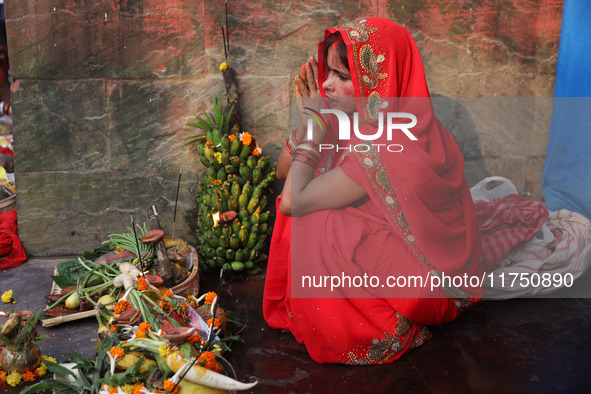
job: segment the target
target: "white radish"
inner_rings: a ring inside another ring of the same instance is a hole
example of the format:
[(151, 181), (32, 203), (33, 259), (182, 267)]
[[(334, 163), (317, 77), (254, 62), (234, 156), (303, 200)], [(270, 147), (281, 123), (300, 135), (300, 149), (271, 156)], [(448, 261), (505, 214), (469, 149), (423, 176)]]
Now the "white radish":
[[(258, 381), (250, 383), (244, 383), (233, 379), (227, 376), (215, 372), (196, 364), (192, 367), (191, 367), (183, 378), (193, 383), (212, 388), (216, 388), (228, 390), (247, 390), (257, 385)], [(189, 360), (183, 358), (179, 353), (175, 352), (168, 355), (165, 359), (168, 366), (173, 372), (178, 372)]]

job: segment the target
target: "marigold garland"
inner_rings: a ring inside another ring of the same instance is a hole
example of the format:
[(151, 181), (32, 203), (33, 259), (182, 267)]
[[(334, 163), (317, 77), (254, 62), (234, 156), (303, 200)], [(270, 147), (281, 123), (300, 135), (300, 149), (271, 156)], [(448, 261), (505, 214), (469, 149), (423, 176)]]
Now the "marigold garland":
[(54, 357), (43, 355), (41, 356), (42, 360), (43, 360), (55, 363), (57, 363), (57, 361)]
[(35, 380), (35, 375), (33, 372), (29, 371), (28, 371), (23, 374), (22, 373), (22, 378), (24, 382), (31, 382)]
[(113, 310), (115, 313), (119, 314), (126, 310), (131, 308), (131, 304), (128, 302), (124, 300), (120, 300), (115, 306)]
[(42, 377), (43, 376), (47, 373), (48, 369), (46, 365), (44, 363), (40, 363), (42, 364), (36, 369), (38, 376)]
[(22, 379), (22, 375), (19, 373), (15, 371), (16, 372), (12, 372), (6, 379), (6, 383), (7, 383), (11, 386), (15, 387), (17, 385), (21, 383)]

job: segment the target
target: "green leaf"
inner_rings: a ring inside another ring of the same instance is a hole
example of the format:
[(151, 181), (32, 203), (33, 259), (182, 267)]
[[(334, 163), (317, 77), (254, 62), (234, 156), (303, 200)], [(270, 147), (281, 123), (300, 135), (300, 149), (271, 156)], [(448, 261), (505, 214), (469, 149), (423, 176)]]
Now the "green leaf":
[(12, 340), (5, 336), (0, 334), (0, 340), (2, 340), (5, 344), (10, 345), (14, 344), (13, 340)]
[(32, 385), (22, 390), (19, 394), (30, 394), (35, 393), (46, 390), (54, 389), (56, 393), (61, 394), (76, 394), (80, 392), (80, 388), (70, 383), (61, 380), (55, 379), (47, 379)]
[(76, 374), (68, 368), (48, 360), (43, 360), (43, 362), (47, 367), (50, 372), (60, 375), (64, 376), (68, 376), (69, 375), (75, 378), (77, 378)]

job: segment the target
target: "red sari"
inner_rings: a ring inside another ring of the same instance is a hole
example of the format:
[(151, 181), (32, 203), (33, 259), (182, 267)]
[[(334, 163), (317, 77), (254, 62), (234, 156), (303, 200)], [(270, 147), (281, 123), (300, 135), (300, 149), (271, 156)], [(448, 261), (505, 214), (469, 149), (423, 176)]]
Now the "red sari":
[[(316, 361), (361, 364), (393, 362), (408, 350), (425, 342), (431, 335), (426, 325), (446, 323), (453, 320), (480, 296), (479, 289), (466, 285), (435, 286), (434, 290), (415, 286), (404, 292), (378, 286), (362, 286), (330, 293), (325, 287), (304, 286), (304, 275), (361, 277), (368, 274), (384, 280), (388, 276), (409, 278), (418, 277), (426, 281), (433, 277), (480, 277), (482, 272), (479, 266), (480, 240), (473, 204), (464, 176), (464, 161), (455, 141), (433, 114), (421, 59), (414, 40), (406, 30), (392, 22), (381, 18), (369, 18), (328, 29), (325, 36), (338, 31), (347, 45), (350, 69), (358, 100), (358, 113), (369, 122), (359, 129), (365, 135), (375, 134), (379, 112), (404, 112), (416, 115), (418, 121), (412, 132), (417, 139), (411, 142), (403, 132), (394, 133), (387, 141), (385, 131), (380, 139), (370, 142), (354, 137), (345, 143), (354, 148), (365, 143), (369, 149), (324, 150), (315, 176), (337, 167), (367, 191), (368, 197), (351, 207), (319, 211), (297, 218), (284, 217), (278, 210), (271, 246), (263, 303), (264, 318), (271, 327), (290, 331)], [(393, 153), (379, 147), (394, 144), (403, 146), (403, 152)], [(319, 85), (322, 86), (325, 62), (319, 54)], [(326, 137), (335, 141), (336, 131)]]

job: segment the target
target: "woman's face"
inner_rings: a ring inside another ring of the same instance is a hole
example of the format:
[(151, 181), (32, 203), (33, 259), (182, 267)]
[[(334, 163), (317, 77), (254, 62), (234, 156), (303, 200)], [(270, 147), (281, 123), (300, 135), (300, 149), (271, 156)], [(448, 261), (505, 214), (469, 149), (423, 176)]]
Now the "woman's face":
[(347, 66), (343, 64), (333, 44), (328, 50), (327, 59), (327, 77), (322, 86), (325, 91), (328, 106), (332, 109), (337, 109), (349, 114), (351, 114), (356, 111), (355, 91), (351, 77), (351, 74)]

